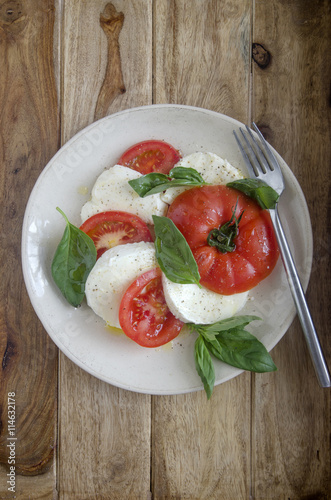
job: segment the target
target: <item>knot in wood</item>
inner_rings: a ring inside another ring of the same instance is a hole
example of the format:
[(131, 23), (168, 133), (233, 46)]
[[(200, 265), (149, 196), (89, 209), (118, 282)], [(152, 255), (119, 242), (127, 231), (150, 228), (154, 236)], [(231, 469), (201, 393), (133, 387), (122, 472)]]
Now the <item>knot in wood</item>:
[(271, 56), (270, 52), (265, 49), (262, 45), (257, 43), (253, 43), (252, 46), (252, 57), (253, 59), (260, 68), (265, 69), (269, 64), (271, 60)]
[(5, 22), (6, 23), (10, 23), (14, 22), (18, 19), (23, 15), (22, 3), (20, 1), (10, 0), (5, 1), (0, 7), (0, 12), (1, 20)]
[(0, 7), (0, 24), (4, 30), (8, 32), (17, 33), (23, 30), (26, 24), (27, 19), (22, 2), (18, 0), (6, 0)]
[(3, 353), (2, 366), (2, 370), (5, 370), (9, 364), (11, 359), (11, 358), (15, 356), (16, 352), (15, 344), (12, 341), (8, 340), (7, 343), (4, 354)]
[(104, 31), (107, 36), (113, 36), (118, 38), (120, 32), (122, 28), (124, 20), (124, 14), (121, 12), (117, 12), (113, 4), (112, 3), (108, 3), (105, 8), (103, 12), (100, 16), (100, 24)]

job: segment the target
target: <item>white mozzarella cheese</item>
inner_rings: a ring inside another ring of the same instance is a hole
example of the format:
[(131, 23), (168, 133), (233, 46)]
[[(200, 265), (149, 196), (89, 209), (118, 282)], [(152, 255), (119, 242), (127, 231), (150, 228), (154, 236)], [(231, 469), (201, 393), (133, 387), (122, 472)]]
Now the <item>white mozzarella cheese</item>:
[(177, 318), (186, 323), (191, 322), (197, 324), (211, 324), (216, 322), (233, 316), (243, 307), (246, 302), (248, 296), (248, 292), (240, 293), (227, 296), (218, 294), (203, 287), (199, 288), (196, 284), (179, 284), (171, 281), (162, 273), (162, 281), (165, 299), (170, 310)]
[(154, 243), (140, 242), (139, 243), (125, 244), (114, 247), (105, 252), (97, 261), (90, 273), (86, 283), (85, 290), (87, 302), (94, 312), (111, 326), (120, 328), (119, 319), (119, 306), (124, 293), (129, 286), (137, 277), (145, 272), (158, 266), (155, 256)]
[(85, 203), (81, 211), (81, 217), (83, 222), (96, 213), (112, 210), (124, 211), (134, 214), (138, 216), (147, 223), (153, 224), (152, 214), (162, 216), (166, 214), (167, 206), (161, 199), (160, 194), (152, 195), (142, 199), (132, 188), (128, 183), (129, 180), (138, 178), (142, 175), (134, 170), (124, 166), (116, 165), (104, 171), (98, 178), (92, 190), (91, 196), (91, 200)]
[[(207, 152), (196, 152), (182, 158), (176, 165), (176, 167), (194, 168), (196, 170), (201, 174), (205, 182), (215, 185), (226, 184), (229, 182), (243, 178), (243, 176), (240, 170), (234, 167), (226, 160), (213, 153)], [(160, 196), (165, 203), (171, 204), (174, 199), (183, 191), (190, 188), (184, 188), (181, 187), (177, 188), (169, 188)]]

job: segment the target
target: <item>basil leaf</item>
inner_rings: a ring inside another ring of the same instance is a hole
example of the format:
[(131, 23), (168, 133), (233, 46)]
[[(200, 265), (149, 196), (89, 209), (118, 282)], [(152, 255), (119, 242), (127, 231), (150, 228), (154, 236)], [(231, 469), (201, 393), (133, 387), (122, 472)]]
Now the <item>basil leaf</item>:
[(153, 215), (154, 228), (156, 237), (154, 242), (155, 246), (157, 260), (160, 267), (168, 279), (176, 283), (187, 284), (199, 284), (200, 277), (197, 264), (190, 248), (184, 237), (174, 224), (172, 220), (166, 217), (158, 216)]
[(164, 191), (170, 182), (167, 175), (160, 173), (153, 173), (147, 174), (135, 179), (128, 181), (129, 185), (133, 188), (140, 197), (144, 197), (153, 194)]
[(213, 324), (207, 324), (209, 325), (201, 324), (187, 324), (192, 329), (194, 329), (203, 335), (205, 339), (210, 341), (215, 339), (216, 336), (221, 332), (230, 330), (235, 328), (244, 327), (252, 321), (257, 320), (262, 320), (259, 317), (251, 315), (243, 315), (239, 316), (236, 316), (222, 320)]
[(277, 369), (270, 355), (264, 345), (254, 336), (243, 328), (253, 320), (262, 319), (252, 315), (243, 315), (226, 319), (213, 324), (207, 325), (188, 323), (187, 325), (191, 331), (195, 330), (199, 335), (195, 345), (195, 362), (197, 371), (203, 382), (205, 390), (209, 400), (215, 379), (214, 370), (210, 356), (211, 353), (218, 359), (232, 366), (245, 370), (261, 373), (275, 371)]
[(51, 268), (53, 279), (68, 302), (75, 307), (80, 306), (85, 294), (85, 283), (90, 272), (96, 261), (97, 252), (93, 241), (88, 235), (78, 228), (70, 223), (64, 213), (58, 208), (56, 209), (62, 214), (66, 221), (66, 227), (62, 238), (58, 246), (53, 259)]
[(159, 173), (151, 173), (129, 181), (129, 185), (135, 190), (140, 197), (144, 197), (161, 192), (169, 188), (185, 186), (199, 186), (205, 184), (204, 180), (198, 172), (194, 168), (178, 167), (174, 167), (167, 175)]
[(206, 340), (206, 345), (210, 351), (215, 357), (228, 364), (242, 369), (260, 373), (274, 371), (277, 369), (270, 355), (263, 344), (255, 337), (243, 328), (239, 327), (220, 333), (215, 339), (210, 341)]
[(169, 176), (174, 179), (178, 179), (187, 180), (189, 183), (199, 185), (205, 184), (204, 180), (197, 170), (193, 168), (187, 167), (183, 167), (177, 166), (179, 167), (175, 167), (169, 172)]
[(200, 335), (195, 342), (195, 348), (194, 352), (196, 369), (203, 383), (208, 399), (211, 397), (215, 381), (215, 373), (214, 368), (210, 354), (206, 346), (203, 338)]
[(277, 201), (278, 203), (279, 196), (277, 192), (267, 184), (263, 181), (259, 179), (241, 179), (228, 183), (227, 186), (234, 188), (244, 193), (248, 196), (257, 201), (262, 209), (271, 209), (275, 208)]

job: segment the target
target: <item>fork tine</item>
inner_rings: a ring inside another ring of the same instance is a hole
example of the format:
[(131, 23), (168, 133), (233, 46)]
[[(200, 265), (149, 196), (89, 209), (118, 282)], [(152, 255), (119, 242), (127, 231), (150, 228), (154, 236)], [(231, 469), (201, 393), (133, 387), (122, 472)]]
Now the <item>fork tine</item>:
[(251, 139), (251, 144), (255, 145), (254, 146), (255, 157), (258, 161), (264, 174), (265, 173), (266, 173), (270, 167), (270, 166), (265, 155), (261, 149), (259, 144), (256, 140), (250, 128), (246, 125), (246, 129)]
[[(247, 168), (250, 173), (250, 175), (258, 176), (259, 174), (257, 170), (254, 165), (253, 166), (244, 148), (243, 147), (241, 142), (238, 137), (237, 133), (233, 130), (234, 135), (238, 144), (239, 148), (241, 152)], [(242, 131), (241, 127), (240, 130)]]
[(256, 132), (268, 155), (268, 160), (271, 170), (279, 169), (279, 165), (272, 151), (269, 146), (255, 122), (252, 122), (253, 127)]
[[(256, 146), (253, 148), (250, 141), (247, 137), (243, 129), (241, 128), (239, 129), (242, 135), (246, 145), (248, 154), (247, 153), (248, 158), (250, 154), (250, 162), (252, 165), (256, 176), (258, 176), (262, 173), (266, 173), (267, 165), (265, 165), (265, 162), (261, 161), (258, 157), (255, 150)], [(252, 141), (255, 145), (255, 141), (248, 127), (246, 125), (246, 128), (252, 138)]]

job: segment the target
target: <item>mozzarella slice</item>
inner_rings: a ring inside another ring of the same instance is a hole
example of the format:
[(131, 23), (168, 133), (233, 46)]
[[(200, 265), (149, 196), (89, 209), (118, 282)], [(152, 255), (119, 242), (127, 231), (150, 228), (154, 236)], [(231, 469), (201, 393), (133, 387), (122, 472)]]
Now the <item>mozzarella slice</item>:
[(240, 293), (227, 296), (218, 294), (205, 288), (200, 288), (195, 284), (178, 284), (171, 281), (162, 273), (162, 281), (165, 299), (172, 314), (182, 321), (198, 324), (211, 324), (216, 322), (233, 316), (243, 307), (246, 302), (248, 296), (248, 292)]
[[(227, 183), (244, 177), (239, 169), (235, 168), (226, 160), (213, 153), (207, 152), (197, 152), (183, 157), (176, 165), (176, 167), (180, 167), (193, 168), (201, 174), (205, 182), (215, 185), (222, 184), (227, 184)], [(169, 188), (161, 195), (161, 199), (166, 203), (170, 204), (181, 192), (189, 188), (183, 187), (177, 188)]]
[(94, 312), (104, 320), (110, 326), (120, 328), (119, 319), (119, 306), (124, 293), (129, 286), (137, 277), (145, 272), (158, 266), (155, 256), (154, 243), (140, 242), (139, 243), (125, 244), (114, 247), (105, 252), (97, 261), (90, 273), (86, 282), (85, 291), (87, 302)]
[(96, 213), (112, 210), (116, 210), (128, 212), (138, 216), (147, 223), (153, 224), (152, 214), (159, 215), (165, 215), (167, 206), (161, 199), (160, 194), (152, 195), (142, 199), (131, 187), (128, 183), (129, 180), (139, 178), (143, 174), (124, 166), (116, 165), (104, 171), (98, 178), (92, 190), (92, 195), (91, 200), (84, 205), (81, 211), (81, 217), (83, 222)]

